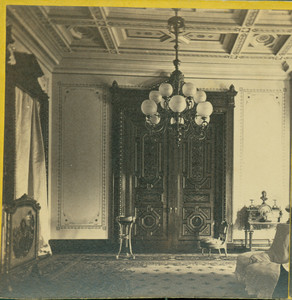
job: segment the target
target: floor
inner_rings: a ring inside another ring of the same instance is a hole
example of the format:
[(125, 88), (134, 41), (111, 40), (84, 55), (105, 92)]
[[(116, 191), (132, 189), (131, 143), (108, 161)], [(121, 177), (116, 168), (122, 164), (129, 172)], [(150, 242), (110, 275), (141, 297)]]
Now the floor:
[(136, 298), (140, 297), (161, 298), (204, 298), (208, 297), (221, 298), (249, 298), (241, 284), (237, 282), (234, 274), (237, 254), (231, 254), (227, 257), (216, 254), (202, 256), (201, 254), (138, 254), (134, 260), (123, 256), (118, 260), (111, 254), (57, 254), (44, 259), (39, 262), (40, 277), (33, 273), (28, 276), (27, 271), (22, 269), (11, 274), (10, 283), (12, 290), (8, 290), (5, 284), (0, 284), (0, 298), (45, 298), (49, 299), (62, 298), (92, 298), (96, 299), (115, 298)]

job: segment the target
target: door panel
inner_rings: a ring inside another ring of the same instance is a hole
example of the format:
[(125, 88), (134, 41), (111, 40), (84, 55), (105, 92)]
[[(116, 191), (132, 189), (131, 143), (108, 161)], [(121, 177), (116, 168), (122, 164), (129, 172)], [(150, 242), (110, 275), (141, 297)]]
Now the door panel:
[(212, 135), (208, 132), (206, 139), (202, 141), (200, 141), (189, 135), (184, 145), (183, 154), (183, 179), (181, 204), (182, 210), (182, 224), (179, 239), (186, 240), (194, 240), (201, 236), (211, 236), (213, 233), (213, 228), (212, 224), (213, 216), (214, 183), (214, 159), (213, 161), (214, 152)]
[[(199, 236), (214, 236), (214, 229), (222, 220), (222, 215), (218, 213), (221, 209), (223, 199), (219, 196), (218, 189), (222, 188), (223, 169), (218, 167), (224, 160), (223, 150), (224, 142), (218, 143), (216, 142), (222, 139), (222, 135), (224, 128), (222, 121), (223, 115), (214, 114), (205, 140), (200, 141), (194, 138), (191, 134), (187, 137), (182, 150), (182, 194), (179, 205), (181, 208), (181, 218), (182, 220), (178, 239), (186, 241), (197, 240)], [(221, 182), (221, 185), (216, 184)]]
[(128, 200), (126, 204), (128, 214), (134, 214), (137, 219), (134, 227), (133, 234), (136, 241), (142, 240), (151, 241), (167, 241), (168, 225), (168, 213), (166, 197), (165, 160), (165, 148), (164, 137), (160, 136), (158, 140), (154, 141), (147, 131), (145, 127), (144, 121), (141, 117), (142, 112), (137, 112), (138, 118), (128, 111), (124, 120), (124, 145), (126, 145), (126, 151), (124, 151), (124, 165), (126, 168), (126, 174), (125, 181), (132, 184), (126, 184), (126, 193)]

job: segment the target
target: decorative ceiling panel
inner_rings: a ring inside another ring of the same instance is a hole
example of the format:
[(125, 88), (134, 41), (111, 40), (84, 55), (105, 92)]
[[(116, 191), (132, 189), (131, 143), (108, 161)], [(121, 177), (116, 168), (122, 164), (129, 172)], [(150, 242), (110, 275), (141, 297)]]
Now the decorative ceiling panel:
[[(132, 8), (110, 7), (51, 7), (9, 6), (8, 20), (12, 20), (18, 24), (20, 31), (23, 27), (36, 40), (38, 35), (42, 44), (47, 44), (48, 52), (52, 57), (54, 48), (59, 60), (80, 57), (95, 58), (102, 54), (102, 59), (106, 60), (105, 53), (110, 61), (115, 55), (115, 60), (126, 59), (129, 65), (133, 65), (142, 55), (144, 61), (152, 61), (154, 56), (169, 57), (174, 55), (174, 34), (168, 31), (167, 20), (175, 14), (171, 8)], [(218, 57), (229, 62), (244, 60), (261, 61), (284, 61), (292, 59), (292, 12), (287, 10), (256, 10), (202, 9), (190, 8), (179, 10), (178, 15), (185, 19), (185, 30), (179, 37), (179, 56), (203, 59), (208, 63), (216, 62)], [(44, 36), (49, 37), (48, 41), (44, 40)]]
[[(199, 9), (181, 9), (178, 14), (185, 19), (186, 29), (179, 37), (181, 56), (184, 51), (209, 55), (215, 52), (230, 54), (232, 59), (242, 53), (251, 55), (255, 53), (265, 55), (284, 53), (281, 49), (286, 44), (285, 56), (291, 52), (286, 42), (292, 32), (292, 18), (291, 11), (257, 10)], [(103, 47), (109, 53), (118, 53), (134, 49), (142, 53), (153, 52), (154, 49), (168, 52), (172, 50), (169, 44), (173, 42), (174, 36), (168, 31), (167, 20), (174, 14), (172, 9), (166, 8), (128, 8), (114, 7), (100, 8), (96, 7), (92, 8), (83, 7), (71, 8), (64, 7), (60, 8), (52, 7), (47, 9), (49, 19), (56, 25), (66, 25), (67, 31), (72, 37), (72, 48), (78, 46), (81, 51), (86, 51), (86, 46), (90, 52), (94, 46), (98, 48)]]
[(292, 11), (290, 10), (261, 10), (261, 13), (257, 21), (257, 25), (265, 25), (269, 26), (273, 25), (284, 26), (291, 26), (292, 16)]
[(150, 30), (132, 29), (125, 29), (127, 39), (128, 38), (137, 38), (141, 39), (145, 38), (150, 39), (156, 39), (160, 40), (165, 34), (161, 31), (155, 30)]
[(276, 55), (278, 52), (283, 46), (289, 37), (288, 35), (282, 35), (266, 33), (264, 34), (251, 34), (245, 48), (242, 51), (242, 53), (253, 53), (272, 54)]
[(222, 34), (216, 33), (201, 33), (191, 32), (185, 35), (185, 36), (189, 38), (192, 41), (203, 41), (201, 40), (208, 41), (220, 41), (222, 36)]

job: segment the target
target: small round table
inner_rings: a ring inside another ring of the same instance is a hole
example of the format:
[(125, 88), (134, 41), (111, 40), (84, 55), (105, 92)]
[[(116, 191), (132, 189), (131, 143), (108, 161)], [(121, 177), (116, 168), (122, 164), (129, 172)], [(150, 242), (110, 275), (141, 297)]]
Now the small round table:
[(119, 237), (119, 251), (117, 255), (116, 254), (116, 259), (119, 259), (123, 244), (123, 241), (125, 241), (126, 252), (126, 256), (135, 259), (135, 256), (132, 251), (131, 238), (132, 227), (136, 219), (136, 217), (132, 216), (124, 217), (126, 216), (118, 216), (116, 219), (119, 225), (119, 232), (120, 230)]

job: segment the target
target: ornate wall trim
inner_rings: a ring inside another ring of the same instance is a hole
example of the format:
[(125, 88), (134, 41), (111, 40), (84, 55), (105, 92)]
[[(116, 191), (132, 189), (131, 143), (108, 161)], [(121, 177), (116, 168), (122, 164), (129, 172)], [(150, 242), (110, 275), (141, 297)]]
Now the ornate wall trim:
[(124, 141), (124, 115), (123, 111), (120, 111), (120, 113), (119, 118), (120, 116), (119, 123), (119, 137), (120, 135), (119, 142), (119, 215), (121, 216), (125, 214), (125, 199), (124, 199), (122, 191), (123, 191), (123, 159), (124, 153), (123, 149), (124, 149), (123, 145)]
[[(243, 177), (244, 161), (244, 130), (245, 106), (250, 100), (246, 99), (247, 94), (271, 94), (271, 93), (275, 94), (279, 94), (280, 96), (276, 96), (275, 100), (281, 107), (281, 122), (282, 122), (281, 126), (282, 132), (281, 140), (282, 146), (281, 144), (282, 152), (281, 151), (282, 159), (282, 165), (283, 177), (286, 172), (286, 167), (287, 161), (284, 159), (287, 153), (287, 147), (285, 141), (287, 135), (286, 120), (286, 99), (285, 101), (287, 89), (286, 88), (280, 89), (247, 89), (239, 88), (240, 98), (240, 151), (239, 156), (240, 154), (239, 162), (240, 166), (239, 167), (240, 172), (239, 179), (239, 188), (238, 195), (243, 194), (241, 189)], [(282, 181), (283, 189), (285, 186), (285, 181)]]
[[(108, 95), (107, 90), (104, 86), (100, 85), (92, 84), (65, 84), (61, 82), (58, 82), (59, 90), (59, 124), (58, 137), (59, 141), (58, 150), (58, 183), (57, 185), (58, 189), (57, 210), (58, 214), (56, 230), (69, 229), (101, 229), (105, 231), (107, 230), (107, 215), (108, 193), (108, 178), (107, 161), (108, 163), (107, 155), (109, 151), (108, 134), (108, 125), (107, 127), (109, 111), (108, 110)], [(102, 90), (101, 100), (102, 102), (102, 126), (101, 131), (102, 139), (102, 151), (101, 155), (102, 159), (102, 166), (101, 175), (102, 187), (101, 220), (100, 224), (62, 224), (63, 202), (63, 187), (62, 183), (63, 165), (63, 118), (63, 98), (65, 97), (64, 93), (68, 92), (72, 89), (77, 89), (75, 88), (84, 89), (97, 89)]]

